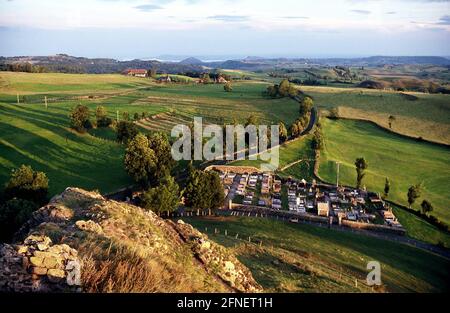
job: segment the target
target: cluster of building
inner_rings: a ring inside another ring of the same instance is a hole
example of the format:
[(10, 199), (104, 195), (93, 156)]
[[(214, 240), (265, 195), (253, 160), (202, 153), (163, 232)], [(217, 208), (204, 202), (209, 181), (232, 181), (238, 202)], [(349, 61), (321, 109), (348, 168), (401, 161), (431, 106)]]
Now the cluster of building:
[[(144, 78), (149, 76), (148, 71), (149, 70), (143, 69), (127, 69), (121, 73), (123, 74), (123, 75), (136, 77), (140, 77)], [(166, 74), (164, 75), (160, 75), (156, 80), (161, 83), (168, 83), (172, 82), (170, 75)], [(218, 77), (212, 80), (212, 82), (219, 84), (226, 84), (228, 81), (222, 76), (218, 76)], [(198, 83), (207, 83), (206, 78), (201, 77), (193, 80), (193, 82)]]
[(236, 205), (244, 205), (277, 210), (287, 210), (298, 213), (326, 217), (336, 217), (340, 222), (342, 219), (354, 222), (367, 223), (402, 227), (390, 208), (377, 194), (355, 189), (322, 184), (318, 184), (313, 180), (310, 184), (305, 180), (286, 179), (282, 180), (271, 173), (247, 173), (221, 172), (220, 176), (223, 182), (227, 199)]

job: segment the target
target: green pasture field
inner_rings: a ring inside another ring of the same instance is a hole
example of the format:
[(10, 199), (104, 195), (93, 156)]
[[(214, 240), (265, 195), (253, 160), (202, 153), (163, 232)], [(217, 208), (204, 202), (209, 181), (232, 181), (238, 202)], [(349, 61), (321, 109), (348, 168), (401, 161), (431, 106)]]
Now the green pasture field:
[[(383, 286), (380, 291), (399, 292), (444, 292), (449, 290), (449, 271), (450, 261), (434, 254), (410, 246), (371, 237), (304, 224), (296, 224), (260, 218), (236, 217), (206, 217), (202, 218), (185, 218), (184, 220), (203, 232), (207, 233), (211, 239), (232, 249), (237, 253), (238, 257), (251, 271), (256, 280), (269, 292), (372, 292), (371, 288), (366, 285), (365, 280), (368, 272), (366, 268), (368, 262), (374, 260), (381, 263), (382, 280)], [(247, 243), (250, 236), (252, 244)], [(357, 288), (354, 279), (358, 280)], [(235, 239), (236, 233), (240, 239)], [(227, 229), (227, 236), (223, 235)]]
[(343, 117), (373, 121), (386, 128), (390, 127), (388, 117), (391, 115), (395, 116), (395, 120), (392, 124), (392, 131), (414, 137), (421, 137), (428, 140), (443, 143), (450, 144), (450, 95), (437, 94), (409, 93), (406, 96), (400, 92), (372, 90), (357, 88), (317, 87), (302, 86), (301, 89), (307, 94), (313, 97), (315, 103), (321, 110), (328, 110), (332, 108), (339, 108), (339, 115)]
[(336, 161), (341, 161), (339, 179), (340, 183), (354, 186), (356, 182), (356, 173), (354, 163), (356, 158), (363, 157), (368, 161), (368, 168), (363, 183), (369, 190), (383, 193), (385, 178), (388, 177), (391, 183), (391, 187), (388, 199), (400, 204), (407, 205), (407, 189), (414, 184), (423, 183), (422, 195), (413, 206), (415, 210), (420, 210), (420, 203), (424, 198), (430, 201), (434, 207), (432, 214), (447, 224), (450, 224), (450, 219), (448, 185), (450, 178), (450, 152), (449, 148), (425, 142), (421, 142), (388, 132), (372, 124), (366, 122), (350, 120), (334, 120), (322, 119), (324, 138), (324, 149), (321, 153), (320, 160), (319, 176), (327, 182), (336, 182)]

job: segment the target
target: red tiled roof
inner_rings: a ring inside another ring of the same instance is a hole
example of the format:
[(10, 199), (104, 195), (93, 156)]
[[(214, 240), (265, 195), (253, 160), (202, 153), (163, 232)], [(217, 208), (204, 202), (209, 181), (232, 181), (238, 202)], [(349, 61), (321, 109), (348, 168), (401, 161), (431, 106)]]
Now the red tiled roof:
[(125, 70), (125, 73), (142, 74), (146, 74), (147, 72), (147, 70), (143, 69), (129, 69)]

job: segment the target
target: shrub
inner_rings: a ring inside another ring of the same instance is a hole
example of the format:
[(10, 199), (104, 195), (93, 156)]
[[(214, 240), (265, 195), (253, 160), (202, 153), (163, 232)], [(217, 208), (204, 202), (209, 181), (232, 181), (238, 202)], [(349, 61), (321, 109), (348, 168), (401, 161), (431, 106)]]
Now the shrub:
[(48, 190), (48, 179), (45, 173), (34, 171), (31, 166), (22, 165), (21, 167), (12, 171), (10, 179), (6, 186), (4, 193), (6, 201), (15, 198), (19, 198), (31, 201), (39, 205), (45, 204), (48, 200), (47, 196)]
[(17, 232), (24, 223), (30, 218), (32, 213), (39, 208), (39, 205), (31, 201), (20, 199), (15, 198), (10, 200), (9, 200), (0, 207), (0, 241), (5, 242), (11, 240), (15, 232)]
[(339, 113), (338, 108), (332, 108), (329, 113), (328, 118), (333, 119), (338, 119), (339, 117)]
[(231, 92), (232, 91), (232, 87), (230, 83), (228, 81), (224, 86), (224, 90), (227, 92)]
[(77, 131), (80, 132), (85, 132), (87, 128), (85, 127), (90, 125), (92, 129), (92, 125), (89, 120), (90, 112), (88, 107), (80, 104), (78, 105), (72, 109), (71, 113), (69, 115), (71, 122), (71, 127)]
[(134, 123), (127, 121), (121, 121), (117, 124), (116, 128), (117, 136), (117, 140), (122, 143), (126, 143), (130, 140), (134, 138), (138, 133), (139, 132), (136, 125)]

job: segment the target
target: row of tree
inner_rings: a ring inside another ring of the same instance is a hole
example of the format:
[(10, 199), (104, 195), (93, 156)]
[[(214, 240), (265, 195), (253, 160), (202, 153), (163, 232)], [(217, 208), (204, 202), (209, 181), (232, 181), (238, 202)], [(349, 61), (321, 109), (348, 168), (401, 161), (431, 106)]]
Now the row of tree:
[(38, 73), (44, 73), (49, 71), (46, 67), (39, 65), (34, 65), (28, 62), (24, 62), (22, 63), (15, 63), (1, 64), (0, 66), (0, 70), (5, 71), (17, 72)]
[(266, 90), (266, 94), (271, 97), (274, 98), (292, 97), (296, 97), (299, 93), (294, 84), (291, 84), (288, 79), (284, 79), (279, 83), (281, 84), (276, 84), (268, 86)]
[[(78, 132), (83, 133), (94, 127), (111, 127), (115, 128), (117, 141), (121, 143), (126, 143), (138, 134), (138, 128), (132, 121), (128, 112), (122, 112), (122, 119), (118, 122), (114, 119), (108, 116), (108, 112), (104, 106), (97, 106), (95, 113), (95, 119), (93, 123), (90, 118), (91, 114), (90, 109), (86, 106), (80, 104), (74, 107), (69, 115), (72, 128)], [(141, 113), (135, 112), (133, 116), (133, 121), (146, 118), (148, 113), (142, 111)]]

